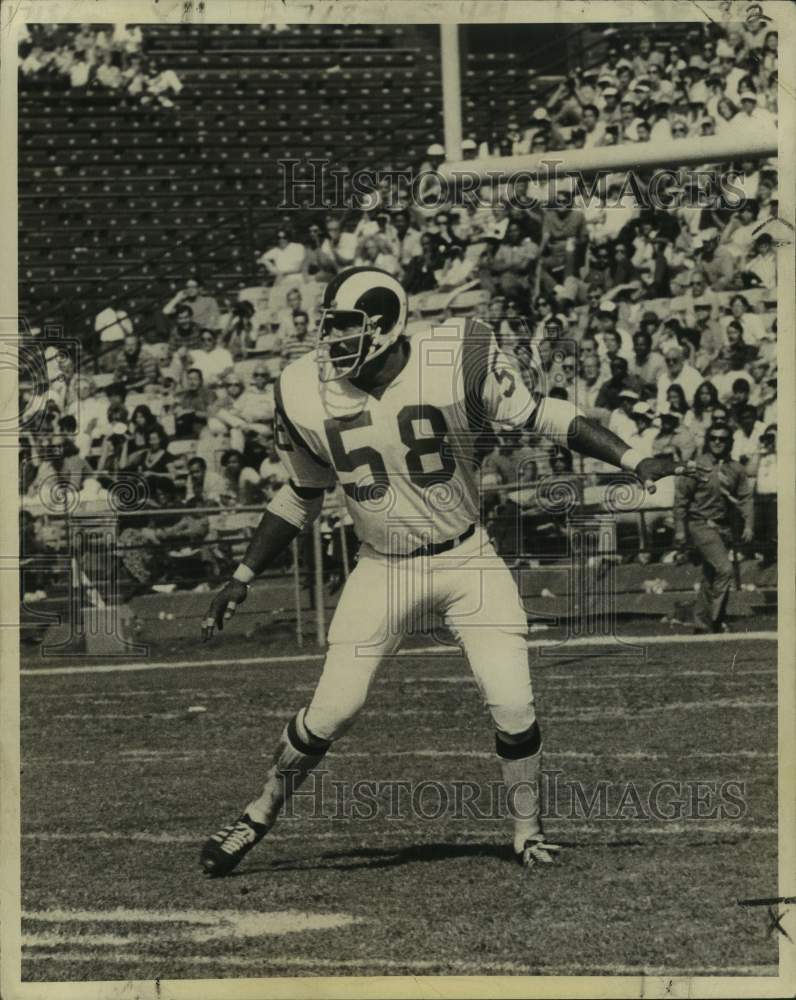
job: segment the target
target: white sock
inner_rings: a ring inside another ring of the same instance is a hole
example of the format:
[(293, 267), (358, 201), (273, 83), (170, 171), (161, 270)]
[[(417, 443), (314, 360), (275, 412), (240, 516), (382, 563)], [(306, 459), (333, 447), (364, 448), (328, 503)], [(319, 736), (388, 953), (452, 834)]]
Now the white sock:
[(515, 760), (499, 757), (503, 780), (507, 790), (507, 801), (509, 813), (512, 817), (514, 834), (513, 843), (515, 851), (521, 851), (527, 839), (531, 836), (541, 832), (539, 793), (539, 785), (542, 753), (540, 748), (538, 752), (528, 757)]
[(321, 762), (328, 746), (312, 748), (313, 752), (307, 752), (311, 738), (303, 722), (305, 709), (301, 709), (294, 718), (285, 726), (276, 749), (272, 766), (268, 772), (262, 794), (247, 805), (245, 811), (251, 819), (270, 829), (275, 823), (282, 805), (304, 781), (309, 773)]

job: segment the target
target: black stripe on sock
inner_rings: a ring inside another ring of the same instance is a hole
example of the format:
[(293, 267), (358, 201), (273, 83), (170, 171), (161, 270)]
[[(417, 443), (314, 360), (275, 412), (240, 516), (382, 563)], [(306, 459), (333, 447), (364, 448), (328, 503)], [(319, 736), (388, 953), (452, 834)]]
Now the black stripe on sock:
[(504, 759), (511, 760), (523, 759), (535, 755), (541, 748), (541, 733), (537, 720), (532, 725), (522, 736), (522, 740), (514, 743), (508, 743), (501, 738), (500, 732), (496, 732), (496, 753)]
[(288, 723), (287, 728), (288, 739), (295, 750), (308, 756), (321, 756), (326, 753), (330, 745), (329, 741), (323, 740), (311, 733), (305, 724), (305, 728), (312, 742), (306, 742), (302, 740), (298, 732), (297, 725), (297, 716), (293, 716)]

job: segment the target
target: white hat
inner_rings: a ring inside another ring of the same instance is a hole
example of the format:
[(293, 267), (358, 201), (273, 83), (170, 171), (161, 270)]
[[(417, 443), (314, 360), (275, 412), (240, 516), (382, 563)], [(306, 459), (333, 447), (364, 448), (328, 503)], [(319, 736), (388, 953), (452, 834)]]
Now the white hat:
[(739, 99), (741, 102), (748, 101), (754, 102), (758, 107), (761, 103), (760, 96), (752, 91), (744, 91), (739, 95)]
[(641, 401), (635, 403), (632, 409), (632, 414), (643, 415), (649, 417), (653, 416), (653, 410), (649, 403)]
[(426, 153), (427, 156), (445, 156), (445, 150), (443, 146), (438, 143), (434, 143), (427, 148)]
[(618, 95), (618, 89), (612, 85), (603, 89), (603, 95)]
[(633, 398), (631, 399), (639, 400), (640, 398), (638, 393), (631, 389), (625, 388), (618, 393), (618, 397)]
[(538, 107), (533, 111), (532, 116), (533, 120), (540, 121), (544, 120), (545, 121), (549, 120), (549, 115), (547, 111), (544, 107)]
[(462, 141), (461, 146), (461, 150), (468, 150), (477, 149), (477, 144), (474, 140), (467, 138)]
[(611, 313), (615, 312), (617, 307), (615, 303), (612, 300), (604, 299), (599, 302), (598, 311), (602, 312)]

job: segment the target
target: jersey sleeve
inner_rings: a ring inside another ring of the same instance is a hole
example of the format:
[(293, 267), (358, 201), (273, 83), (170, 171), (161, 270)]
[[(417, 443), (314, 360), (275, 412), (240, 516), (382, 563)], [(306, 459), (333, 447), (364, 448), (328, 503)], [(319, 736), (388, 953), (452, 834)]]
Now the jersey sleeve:
[(278, 454), (293, 485), (305, 489), (325, 489), (336, 481), (334, 470), (326, 461), (314, 452), (287, 413), (284, 404), (281, 387), (281, 379), (276, 381), (274, 397), (275, 401), (274, 434)]
[(531, 419), (536, 407), (536, 400), (526, 386), (519, 363), (513, 356), (499, 347), (494, 332), (487, 324), (479, 320), (468, 320), (465, 329), (463, 352), (463, 377), (465, 389), (465, 399), (468, 410), (468, 423), (488, 421), (504, 429), (521, 428)]

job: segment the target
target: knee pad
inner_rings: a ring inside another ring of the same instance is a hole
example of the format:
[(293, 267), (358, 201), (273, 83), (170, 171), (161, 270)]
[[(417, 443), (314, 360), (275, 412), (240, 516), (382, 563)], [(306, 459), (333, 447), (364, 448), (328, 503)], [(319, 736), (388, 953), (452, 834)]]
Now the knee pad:
[(513, 735), (505, 731), (500, 730), (496, 731), (496, 751), (499, 757), (510, 760), (524, 759), (535, 755), (540, 751), (542, 745), (540, 728), (535, 718), (525, 730)]

